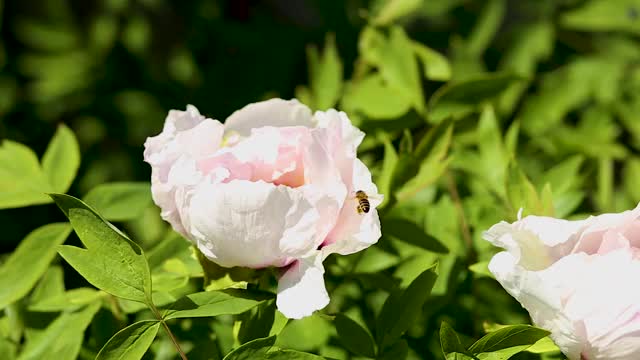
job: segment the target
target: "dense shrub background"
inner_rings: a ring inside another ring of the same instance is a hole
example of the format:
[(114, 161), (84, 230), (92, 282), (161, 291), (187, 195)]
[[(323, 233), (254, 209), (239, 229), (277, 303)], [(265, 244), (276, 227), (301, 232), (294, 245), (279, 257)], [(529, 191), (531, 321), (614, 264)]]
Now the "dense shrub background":
[[(167, 111), (195, 104), (203, 114), (221, 120), (245, 104), (273, 97), (296, 97), (314, 109), (340, 108), (368, 134), (359, 154), (372, 169), (378, 185), (387, 196), (382, 213), (383, 236), (378, 245), (350, 257), (329, 257), (325, 276), (332, 301), (322, 314), (286, 324), (275, 345), (336, 358), (356, 358), (359, 349), (335, 331), (344, 331), (343, 313), (373, 333), (379, 358), (443, 359), (439, 333), (443, 321), (455, 328), (465, 345), (483, 336), (491, 324), (527, 324), (527, 313), (487, 274), (486, 263), (496, 251), (481, 239), (482, 231), (500, 220), (514, 221), (518, 212), (571, 218), (632, 208), (640, 199), (640, 42), (640, 0), (431, 0), (261, 1), (75, 0), (3, 1), (2, 5), (0, 55), (0, 129), (3, 138), (27, 145), (41, 158), (61, 123), (76, 135), (81, 159), (76, 177), (73, 163), (69, 166), (71, 186), (42, 185), (37, 174), (24, 170), (21, 157), (4, 142), (0, 150), (0, 251), (4, 254), (0, 282), (35, 266), (39, 258), (12, 263), (9, 256), (32, 229), (67, 218), (40, 192), (61, 191), (83, 199), (124, 230), (149, 254), (152, 272), (173, 298), (202, 290), (202, 272), (184, 244), (171, 233), (151, 202), (148, 186), (149, 167), (142, 162), (143, 141), (160, 131)], [(90, 285), (58, 255), (34, 277), (35, 289), (8, 303), (0, 320), (1, 354), (36, 348), (43, 330), (66, 309), (59, 304), (47, 310), (34, 306), (47, 295)], [(170, 322), (191, 359), (218, 359), (243, 342), (266, 334), (247, 325), (254, 321), (271, 328), (255, 311), (238, 317), (201, 318)], [(135, 320), (149, 317), (148, 310), (93, 292), (85, 294), (83, 305), (103, 304), (86, 330), (79, 358), (92, 359), (112, 335)], [(438, 276), (430, 296), (416, 305), (408, 331), (387, 345), (379, 315), (389, 294), (404, 290), (419, 275), (436, 263)], [(172, 359), (176, 356), (168, 336), (161, 332), (145, 359)], [(541, 354), (520, 353), (514, 359), (560, 358), (557, 352)], [(162, 247), (176, 246), (182, 253), (162, 252)], [(73, 144), (73, 137), (63, 127), (64, 142)], [(65, 243), (80, 246), (79, 240), (72, 234)], [(272, 332), (285, 324), (277, 315)], [(60, 153), (73, 158), (73, 145)], [(67, 170), (56, 162), (52, 172)], [(266, 305), (259, 311), (274, 314)]]

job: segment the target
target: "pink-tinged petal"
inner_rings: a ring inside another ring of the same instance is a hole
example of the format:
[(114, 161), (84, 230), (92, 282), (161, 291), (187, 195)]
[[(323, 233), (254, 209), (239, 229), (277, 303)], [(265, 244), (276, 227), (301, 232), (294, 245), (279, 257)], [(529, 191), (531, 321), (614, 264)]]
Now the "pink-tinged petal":
[(186, 111), (171, 110), (166, 118), (163, 130), (159, 135), (147, 139), (145, 143), (144, 160), (150, 164), (152, 169), (151, 184), (151, 189), (154, 202), (162, 209), (161, 216), (172, 225), (175, 230), (185, 236), (188, 235), (180, 213), (181, 202), (185, 192), (183, 188), (193, 186), (201, 180), (202, 174), (195, 168), (195, 162), (197, 158), (216, 151), (220, 143), (224, 129), (222, 124), (215, 120), (207, 119), (201, 115), (194, 106), (188, 105)]
[(191, 236), (197, 243), (199, 249), (211, 260), (225, 267), (242, 266), (256, 268), (271, 266), (279, 267), (288, 264), (292, 259), (305, 255), (314, 249), (314, 245), (318, 242), (316, 232), (316, 225), (319, 217), (317, 211), (301, 192), (287, 187), (261, 182), (237, 180), (228, 183), (214, 184), (203, 183), (194, 190), (187, 210), (189, 215)]
[(296, 126), (313, 127), (311, 110), (306, 106), (302, 104), (295, 99), (290, 100), (274, 99), (250, 104), (235, 112), (226, 119), (225, 124), (225, 131), (238, 134), (241, 136), (249, 136), (252, 129), (264, 127), (279, 127)]
[[(353, 188), (346, 199), (338, 217), (336, 225), (326, 237), (322, 250), (325, 257), (332, 253), (337, 253), (345, 255), (360, 251), (368, 247), (377, 242), (381, 235), (380, 223), (376, 207), (381, 203), (383, 196), (377, 192), (377, 188), (371, 180), (371, 174), (364, 164), (358, 159), (354, 160), (353, 175)], [(359, 200), (355, 198), (355, 192), (359, 190), (365, 191), (369, 198), (370, 206), (370, 211), (367, 213), (359, 213), (358, 208)]]
[(355, 157), (357, 149), (365, 135), (362, 131), (352, 125), (350, 120), (344, 112), (339, 112), (333, 109), (330, 109), (326, 111), (316, 111), (314, 117), (316, 120), (316, 128), (322, 128), (331, 129), (336, 136), (335, 143), (339, 143), (343, 146), (344, 154), (349, 157)]
[[(564, 291), (560, 282), (566, 278), (557, 276), (562, 272), (552, 270), (547, 273), (532, 271), (528, 271), (518, 264), (518, 259), (507, 252), (502, 252), (495, 255), (489, 264), (489, 269), (507, 292), (522, 304), (529, 313), (534, 323), (538, 326), (552, 332), (551, 337), (569, 359), (579, 359), (586, 334), (582, 331), (580, 322), (575, 322), (563, 313), (563, 300), (569, 290)], [(573, 256), (585, 256), (582, 254)]]
[(212, 176), (212, 180), (216, 183), (221, 182), (229, 182), (233, 180), (250, 180), (253, 176), (253, 168), (248, 164), (244, 163), (239, 160), (231, 153), (226, 152), (210, 157), (200, 159), (197, 163), (198, 170), (200, 170), (203, 174)]
[(353, 186), (353, 163), (356, 158), (356, 153), (357, 149), (364, 137), (364, 133), (357, 128), (353, 126), (345, 113), (331, 109), (324, 112), (318, 111), (313, 115), (316, 120), (318, 129), (326, 129), (328, 135), (325, 145), (334, 160), (335, 166), (341, 176), (342, 180), (350, 190)]
[(154, 166), (170, 164), (182, 155), (186, 155), (196, 158), (202, 156), (210, 155), (217, 150), (221, 143), (224, 130), (223, 125), (216, 120), (208, 119), (199, 114), (198, 110), (193, 106), (189, 105), (186, 111), (171, 110), (165, 121), (164, 129), (158, 136), (146, 138), (144, 156), (145, 161)]
[(483, 234), (483, 238), (496, 246), (506, 249), (515, 257), (520, 265), (530, 270), (538, 270), (546, 268), (558, 259), (570, 253), (574, 246), (580, 234), (580, 230), (584, 227), (584, 221), (570, 221), (548, 217), (534, 216), (528, 216), (511, 224), (503, 221), (493, 226)]
[(170, 223), (175, 231), (188, 238), (188, 232), (186, 229), (181, 210), (184, 206), (185, 202), (185, 194), (188, 188), (192, 188), (202, 180), (203, 176), (196, 168), (194, 160), (186, 156), (182, 156), (175, 161), (165, 176), (165, 181), (160, 180), (158, 174), (158, 168), (152, 166), (152, 176), (151, 185), (152, 197), (154, 201), (161, 209), (161, 217), (166, 221)]
[(281, 128), (271, 127), (265, 127), (258, 129), (253, 129), (250, 135), (235, 145), (222, 149), (218, 154), (231, 154), (241, 163), (251, 167), (252, 174), (250, 180), (255, 181), (263, 181), (291, 187), (298, 187), (305, 184), (303, 153), (311, 141), (310, 129), (303, 127), (285, 127)]
[(519, 265), (517, 259), (510, 252), (503, 252), (494, 256), (489, 265), (490, 270), (503, 287), (529, 311), (534, 324), (552, 332), (552, 338), (570, 359), (578, 359), (582, 357), (593, 360), (608, 359), (632, 359), (640, 347), (638, 343), (630, 343), (625, 339), (635, 337), (640, 331), (639, 312), (640, 314), (640, 289), (620, 282), (620, 279), (634, 279), (640, 277), (640, 264), (626, 248), (603, 255), (589, 255), (582, 252), (565, 256), (546, 269), (539, 271), (530, 271)]
[(287, 318), (298, 319), (311, 315), (314, 311), (319, 310), (328, 305), (329, 301), (329, 297), (324, 284), (322, 260), (323, 259), (319, 256), (294, 261), (279, 280), (278, 285), (276, 305), (279, 311), (284, 314)]
[[(604, 214), (586, 219), (585, 222), (587, 225), (583, 230), (581, 235), (574, 247), (573, 252), (584, 252), (588, 254), (594, 254), (598, 252), (606, 233), (618, 232), (624, 234), (628, 228), (631, 233), (628, 239), (632, 239), (635, 232), (636, 222), (640, 216), (640, 205), (634, 209), (616, 214)], [(640, 243), (640, 239), (634, 239), (634, 244)], [(609, 234), (608, 237), (618, 237)]]

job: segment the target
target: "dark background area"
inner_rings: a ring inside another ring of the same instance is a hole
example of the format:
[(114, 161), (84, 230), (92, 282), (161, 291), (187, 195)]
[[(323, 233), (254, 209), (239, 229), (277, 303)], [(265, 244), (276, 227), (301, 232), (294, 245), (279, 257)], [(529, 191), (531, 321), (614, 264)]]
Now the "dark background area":
[[(81, 170), (69, 193), (79, 196), (101, 182), (147, 180), (151, 171), (142, 160), (144, 138), (159, 133), (168, 109), (184, 109), (187, 103), (196, 105), (203, 114), (221, 120), (248, 103), (272, 97), (292, 98), (295, 86), (306, 82), (306, 44), (322, 44), (327, 31), (336, 33), (338, 48), (348, 72), (357, 50), (357, 35), (364, 20), (355, 13), (360, 1), (256, 1), (240, 0), (218, 1), (7, 1), (2, 10), (0, 61), (0, 96), (1, 136), (23, 143), (42, 155), (58, 124), (65, 123), (78, 135), (82, 153)], [(65, 220), (53, 204), (0, 211), (0, 226), (5, 229), (0, 252), (9, 252), (32, 229), (44, 223)]]

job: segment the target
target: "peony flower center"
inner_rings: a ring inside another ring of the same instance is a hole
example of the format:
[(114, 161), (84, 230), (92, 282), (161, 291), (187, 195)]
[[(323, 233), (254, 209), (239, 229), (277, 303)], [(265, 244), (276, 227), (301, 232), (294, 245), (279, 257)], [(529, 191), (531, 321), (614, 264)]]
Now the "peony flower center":
[(254, 130), (249, 136), (244, 137), (233, 131), (226, 133), (222, 139), (220, 148), (211, 156), (198, 160), (198, 169), (206, 175), (211, 176), (214, 182), (227, 183), (234, 180), (261, 181), (295, 188), (305, 185), (306, 181), (304, 169), (305, 148), (310, 141), (310, 133), (307, 128), (299, 127), (286, 127), (280, 128), (268, 127)]

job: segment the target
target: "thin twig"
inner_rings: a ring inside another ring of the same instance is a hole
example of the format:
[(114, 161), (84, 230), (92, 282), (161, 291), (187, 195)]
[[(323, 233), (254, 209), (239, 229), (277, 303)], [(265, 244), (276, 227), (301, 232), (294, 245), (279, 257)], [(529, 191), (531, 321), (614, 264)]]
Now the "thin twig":
[(162, 324), (168, 334), (178, 353), (179, 353), (182, 360), (188, 360), (187, 356), (186, 355), (181, 348), (176, 338), (168, 326), (168, 325), (162, 317), (157, 309), (154, 304), (150, 304), (150, 307), (152, 311), (156, 317)]
[(451, 196), (457, 211), (463, 238), (467, 247), (468, 252), (472, 255), (475, 253), (472, 237), (467, 223), (464, 211), (461, 200), (458, 193), (456, 184), (451, 174), (448, 170), (445, 175), (446, 177), (448, 190)]

